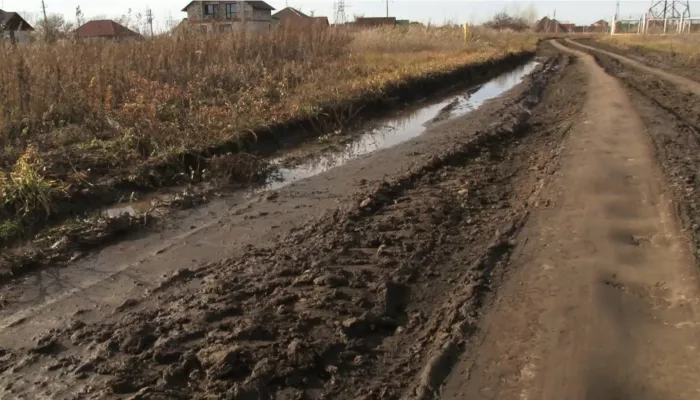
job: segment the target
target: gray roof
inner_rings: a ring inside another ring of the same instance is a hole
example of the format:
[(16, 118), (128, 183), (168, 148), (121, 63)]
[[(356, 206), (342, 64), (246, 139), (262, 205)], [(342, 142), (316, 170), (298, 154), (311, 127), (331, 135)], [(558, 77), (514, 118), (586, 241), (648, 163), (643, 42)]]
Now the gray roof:
[(0, 25), (3, 29), (18, 30), (28, 30), (32, 31), (34, 30), (17, 12), (12, 12), (4, 11), (0, 9)]

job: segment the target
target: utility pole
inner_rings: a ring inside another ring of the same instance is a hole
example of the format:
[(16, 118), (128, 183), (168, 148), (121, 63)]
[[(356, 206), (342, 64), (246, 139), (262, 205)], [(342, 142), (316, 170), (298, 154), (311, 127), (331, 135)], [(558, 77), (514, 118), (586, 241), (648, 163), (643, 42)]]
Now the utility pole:
[(49, 25), (48, 20), (46, 8), (44, 0), (42, 0), (41, 4), (44, 21), (44, 31), (45, 39), (49, 41), (52, 41), (53, 37), (52, 29)]
[(147, 8), (146, 13), (146, 21), (149, 26), (150, 34), (151, 38), (152, 37), (154, 36), (153, 27), (153, 21), (152, 10), (149, 8)]
[(386, 0), (386, 16), (388, 19), (389, 15), (389, 1), (391, 0)]
[(245, 26), (246, 18), (245, 1), (243, 0), (239, 0), (239, 10), (241, 21), (243, 26)]

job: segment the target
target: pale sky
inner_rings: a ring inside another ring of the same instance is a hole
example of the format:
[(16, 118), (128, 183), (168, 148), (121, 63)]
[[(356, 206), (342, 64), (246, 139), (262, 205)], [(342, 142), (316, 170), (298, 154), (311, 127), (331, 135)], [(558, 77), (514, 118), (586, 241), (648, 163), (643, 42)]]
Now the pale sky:
[[(447, 21), (459, 23), (476, 23), (485, 21), (497, 12), (505, 10), (518, 11), (533, 6), (537, 11), (538, 16), (552, 16), (555, 10), (557, 19), (561, 21), (582, 24), (589, 24), (602, 18), (609, 19), (615, 12), (616, 0), (598, 0), (520, 1), (422, 0), (389, 0), (390, 15), (398, 18), (424, 22), (442, 23)], [(178, 21), (186, 16), (181, 10), (190, 0), (124, 0), (116, 1), (96, 0), (45, 0), (48, 13), (62, 13), (67, 19), (74, 20), (76, 6), (80, 6), (87, 19), (97, 16), (117, 19), (132, 9), (132, 15), (145, 12), (146, 8), (151, 8), (155, 19), (154, 24), (158, 30), (166, 28), (170, 21)], [(333, 0), (272, 0), (267, 2), (278, 10), (284, 8), (286, 3), (307, 13), (313, 11), (316, 16), (326, 15), (334, 22)], [(347, 15), (360, 14), (367, 16), (385, 16), (385, 0), (346, 0)], [(0, 9), (18, 12), (36, 18), (41, 10), (41, 0), (0, 0)], [(637, 18), (649, 8), (651, 0), (640, 1), (620, 1), (620, 15), (626, 18), (630, 16)], [(691, 14), (695, 17), (700, 17), (700, 0), (690, 1)]]

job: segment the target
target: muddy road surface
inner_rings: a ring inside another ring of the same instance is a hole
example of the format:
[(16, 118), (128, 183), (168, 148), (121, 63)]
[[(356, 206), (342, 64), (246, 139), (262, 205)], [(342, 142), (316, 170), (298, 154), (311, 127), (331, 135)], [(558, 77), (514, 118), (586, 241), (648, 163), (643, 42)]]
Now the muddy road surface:
[(537, 65), (512, 89), (470, 111), (449, 117), (458, 101), (439, 109), (419, 136), (359, 156), (324, 172), (274, 190), (251, 194), (181, 216), (177, 227), (163, 237), (139, 238), (102, 251), (78, 267), (51, 270), (5, 286), (0, 321), (0, 397), (11, 399), (439, 399), (696, 399), (700, 397), (697, 257), (699, 176), (698, 94), (677, 88), (677, 79), (571, 43), (543, 43)]

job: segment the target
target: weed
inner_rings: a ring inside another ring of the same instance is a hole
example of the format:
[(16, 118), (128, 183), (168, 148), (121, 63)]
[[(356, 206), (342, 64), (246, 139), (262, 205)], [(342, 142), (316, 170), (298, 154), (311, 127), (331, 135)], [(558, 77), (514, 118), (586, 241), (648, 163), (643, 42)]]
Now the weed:
[(45, 178), (43, 174), (45, 170), (44, 164), (34, 146), (29, 146), (18, 160), (9, 176), (3, 172), (0, 176), (0, 203), (6, 211), (21, 217), (33, 214), (37, 211), (42, 211), (48, 218), (52, 209), (52, 198), (64, 189), (55, 181)]

